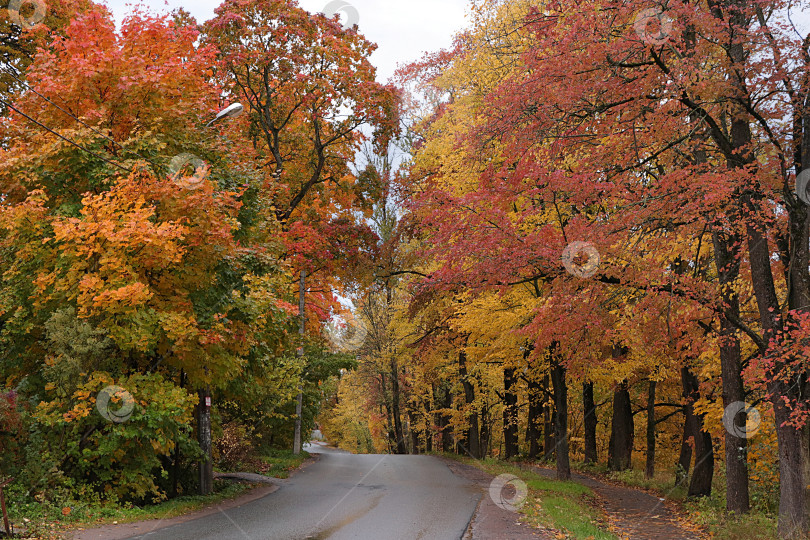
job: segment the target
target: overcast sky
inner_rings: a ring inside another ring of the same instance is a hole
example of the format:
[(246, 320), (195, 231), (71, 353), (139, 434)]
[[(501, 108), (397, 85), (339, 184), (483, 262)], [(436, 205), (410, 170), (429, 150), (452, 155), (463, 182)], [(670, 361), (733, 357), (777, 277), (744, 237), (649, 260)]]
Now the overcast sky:
[[(420, 58), (423, 52), (432, 51), (450, 46), (453, 34), (465, 26), (468, 0), (412, 0), (404, 1), (382, 0), (344, 0), (355, 8), (359, 19), (359, 30), (379, 47), (370, 60), (378, 69), (378, 80), (385, 81), (392, 75), (399, 64), (406, 63)], [(213, 17), (215, 8), (222, 2), (218, 0), (143, 0), (136, 2), (129, 0), (105, 0), (119, 23), (129, 11), (128, 6), (134, 3), (149, 6), (156, 13), (168, 12), (182, 6), (201, 22)], [(331, 0), (299, 0), (300, 6), (311, 12), (321, 12)]]

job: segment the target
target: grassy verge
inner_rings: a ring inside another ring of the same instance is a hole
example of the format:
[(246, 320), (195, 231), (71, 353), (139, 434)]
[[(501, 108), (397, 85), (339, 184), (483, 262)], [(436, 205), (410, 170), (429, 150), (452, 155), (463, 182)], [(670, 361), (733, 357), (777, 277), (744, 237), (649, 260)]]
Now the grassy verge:
[(531, 526), (539, 525), (563, 532), (573, 538), (587, 538), (597, 540), (615, 540), (617, 537), (608, 531), (604, 514), (595, 504), (595, 497), (590, 488), (573, 482), (565, 482), (549, 479), (513, 464), (492, 459), (476, 460), (452, 454), (443, 454), (444, 456), (479, 468), (492, 475), (513, 474), (525, 482), (528, 489), (528, 496), (525, 503), (519, 510), (523, 516), (522, 520)]
[(231, 465), (216, 468), (216, 472), (248, 472), (278, 478), (288, 478), (291, 472), (299, 468), (310, 457), (308, 453), (302, 452), (297, 455), (293, 454), (292, 450), (272, 449), (264, 449), (251, 456)]
[(777, 521), (774, 513), (757, 505), (756, 502), (763, 499), (752, 486), (751, 500), (754, 507), (749, 514), (741, 515), (729, 514), (725, 509), (725, 478), (722, 470), (717, 470), (714, 476), (712, 495), (708, 497), (696, 498), (687, 498), (688, 483), (674, 488), (674, 474), (669, 471), (656, 473), (652, 479), (646, 479), (641, 470), (631, 470), (619, 472), (609, 472), (604, 465), (591, 466), (572, 463), (572, 467), (583, 473), (601, 476), (611, 481), (652, 491), (663, 497), (678, 502), (690, 522), (705, 529), (717, 540), (772, 540), (777, 538)]
[(198, 510), (211, 504), (235, 497), (251, 489), (253, 485), (219, 481), (215, 481), (215, 493), (208, 496), (182, 496), (158, 504), (145, 506), (105, 504), (94, 502), (72, 501), (59, 505), (33, 503), (9, 505), (9, 517), (16, 530), (25, 529), (24, 538), (55, 539), (60, 538), (67, 531), (82, 528), (92, 528), (105, 525), (174, 517)]
[(279, 478), (288, 478), (290, 473), (298, 468), (309, 458), (309, 454), (302, 452), (296, 456), (291, 450), (285, 450), (273, 449), (262, 453), (260, 458), (266, 467), (266, 472), (260, 473)]
[(725, 511), (725, 498), (715, 495), (710, 497), (687, 501), (684, 505), (689, 514), (689, 519), (696, 524), (705, 527), (712, 535), (712, 539), (725, 540), (777, 540), (777, 518), (755, 510), (748, 514), (736, 515)]

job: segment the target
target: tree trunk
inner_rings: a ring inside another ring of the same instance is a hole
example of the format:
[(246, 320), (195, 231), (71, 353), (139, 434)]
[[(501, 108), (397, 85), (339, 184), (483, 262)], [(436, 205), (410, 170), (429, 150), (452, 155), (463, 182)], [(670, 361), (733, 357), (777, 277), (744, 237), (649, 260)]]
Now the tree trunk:
[[(768, 385), (774, 412), (778, 444), (780, 471), (780, 498), (778, 531), (781, 538), (805, 538), (809, 527), (806, 485), (804, 473), (804, 451), (801, 431), (789, 423), (791, 419), (790, 410), (784, 399), (793, 404), (801, 399), (798, 389), (802, 386), (799, 382), (792, 384), (778, 378), (784, 362), (777, 361), (771, 372), (774, 379)], [(779, 342), (780, 333), (784, 328), (781, 319), (780, 305), (776, 295), (770, 263), (770, 251), (765, 234), (754, 224), (748, 223), (748, 248), (753, 287), (760, 315), (760, 321), (764, 330), (764, 343)]]
[(598, 463), (596, 433), (597, 424), (596, 407), (594, 400), (594, 391), (593, 382), (586, 382), (582, 384), (583, 391), (584, 431), (584, 463)]
[(649, 380), (647, 410), (647, 424), (646, 435), (647, 449), (645, 469), (645, 478), (650, 479), (654, 477), (655, 469), (656, 433), (655, 407), (656, 389), (656, 381)]
[(688, 496), (710, 496), (714, 469), (714, 460), (711, 436), (703, 430), (703, 415), (695, 414), (693, 404), (699, 397), (699, 389), (698, 380), (688, 367), (682, 367), (681, 373), (687, 412), (691, 429), (691, 435), (694, 441), (695, 464), (688, 491)]
[[(721, 293), (723, 304), (723, 315), (720, 322), (721, 327), (719, 351), (720, 355), (724, 408), (728, 408), (732, 403), (746, 401), (741, 373), (742, 369), (740, 344), (731, 320), (737, 320), (740, 314), (738, 294), (733, 286), (739, 275), (739, 266), (736, 262), (739, 252), (739, 235), (733, 235), (730, 239), (719, 232), (714, 232), (713, 239), (716, 265), (721, 286)], [(726, 509), (738, 513), (746, 513), (750, 510), (749, 495), (747, 457), (747, 440), (725, 429), (725, 463), (727, 484)]]
[(396, 440), (396, 454), (406, 454), (407, 452), (405, 441), (405, 436), (403, 428), (400, 407), (401, 396), (400, 395), (399, 375), (398, 363), (393, 356), (390, 361), (392, 397), (392, 412), (394, 424), (394, 433)]
[(479, 443), (479, 437), (478, 414), (474, 405), (475, 399), (474, 385), (470, 381), (466, 366), (466, 351), (461, 350), (458, 357), (459, 367), (459, 372), (465, 396), (466, 409), (469, 426), (466, 432), (467, 453), (472, 457), (476, 459), (480, 459), (481, 455)]
[[(791, 421), (790, 411), (781, 400), (774, 396), (773, 401), (777, 435), (779, 445), (780, 495), (778, 529), (780, 538), (808, 538), (808, 514), (804, 469), (804, 457), (803, 438), (801, 430), (787, 423)], [(790, 396), (791, 392), (783, 382), (770, 384), (769, 389), (776, 388), (772, 393), (779, 396)]]
[[(553, 414), (554, 412), (553, 403), (549, 403), (546, 399), (543, 409), (544, 431), (544, 459), (550, 461), (554, 455), (555, 451), (554, 446), (554, 434)], [(545, 372), (543, 379), (543, 387), (545, 392), (548, 392), (550, 388), (549, 374)]]
[(429, 428), (425, 432), (425, 449), (427, 453), (433, 452), (433, 443), (434, 435), (433, 430)]
[[(443, 407), (443, 403), (440, 397), (438, 385), (434, 383), (432, 385), (432, 410), (432, 426), (429, 424), (428, 435), (429, 445), (432, 451), (434, 441), (436, 442), (436, 451), (445, 451), (441, 439), (443, 435), (444, 427), (442, 421), (442, 414), (438, 411)], [(431, 407), (429, 406), (427, 410), (430, 411)], [(428, 413), (430, 420), (431, 413)]]
[(533, 373), (529, 375), (528, 382), (528, 412), (526, 438), (528, 445), (528, 455), (529, 459), (536, 459), (541, 452), (540, 437), (540, 424), (542, 421), (542, 404), (545, 396), (542, 393), (542, 388)]
[[(807, 537), (810, 530), (801, 432), (790, 424), (790, 407), (800, 399), (801, 380), (779, 380), (785, 363), (777, 358), (770, 373), (771, 379), (768, 388), (773, 405), (780, 459), (780, 496), (778, 530), (780, 537)], [(754, 294), (759, 312), (763, 344), (780, 345), (782, 332), (792, 323), (793, 314), (788, 310), (788, 321), (782, 320), (782, 307), (776, 294), (771, 264), (772, 252), (769, 246), (769, 227), (758, 209), (764, 198), (758, 186), (746, 186), (738, 198), (745, 221), (749, 265)], [(786, 267), (791, 268), (788, 283), (788, 308), (807, 312), (810, 297), (810, 277), (808, 273), (808, 209), (798, 200), (793, 205), (788, 197), (790, 241)], [(731, 147), (726, 158), (731, 168), (742, 168), (756, 163), (756, 157), (751, 150), (752, 134), (750, 122), (755, 121), (739, 102), (734, 102), (737, 106), (731, 110)], [(797, 165), (797, 174), (810, 163), (810, 119), (806, 113), (807, 101), (802, 97), (795, 105), (793, 133), (801, 136), (801, 144), (794, 149)], [(738, 75), (750, 66), (748, 52), (743, 41), (730, 44), (727, 57), (731, 60), (729, 80), (743, 96), (747, 89), (746, 81)], [(729, 25), (743, 27), (752, 24), (738, 4), (741, 0), (726, 0)]]
[(213, 491), (213, 465), (211, 457), (212, 455), (212, 436), (210, 410), (208, 403), (211, 396), (210, 389), (207, 387), (198, 391), (199, 403), (197, 409), (198, 442), (199, 442), (203, 455), (199, 464), (199, 495), (210, 495)]
[(554, 417), (554, 443), (556, 458), (557, 480), (570, 480), (571, 476), (570, 467), (567, 422), (567, 411), (568, 407), (567, 398), (566, 371), (564, 367), (560, 365), (552, 350), (551, 359), (551, 373), (554, 391), (555, 412)]
[(446, 452), (450, 452), (454, 450), (453, 439), (450, 424), (450, 416), (447, 412), (452, 406), (452, 397), (448, 388), (443, 384), (437, 386), (434, 392), (434, 402), (438, 404), (438, 407), (444, 411), (435, 413), (436, 424), (439, 429), (439, 442), (438, 446), (441, 451)]
[(381, 395), (383, 396), (383, 404), (385, 412), (385, 416), (387, 421), (387, 447), (389, 453), (395, 453), (396, 443), (395, 432), (393, 428), (393, 417), (391, 407), (391, 403), (389, 398), (386, 374), (383, 372), (379, 374), (380, 380)]
[(421, 429), (418, 424), (416, 417), (413, 411), (409, 408), (408, 412), (409, 432), (410, 433), (411, 445), (410, 454), (420, 454), (420, 437)]
[[(302, 447), (302, 433), (303, 395), (302, 384), (303, 380), (299, 379), (296, 401), (294, 428), (293, 453), (296, 455), (300, 454)], [(306, 270), (301, 270), (299, 284), (299, 328), (300, 344), (297, 351), (298, 358), (302, 359), (304, 355), (304, 342), (306, 315), (305, 314), (305, 286)]]
[(503, 406), (504, 460), (518, 455), (518, 436), (517, 413), (517, 396), (514, 388), (516, 381), (515, 372), (515, 368), (504, 368), (503, 373), (504, 387)]
[(485, 403), (480, 412), (480, 426), (479, 447), (480, 457), (482, 458), (488, 455), (491, 439), (491, 423), (489, 417), (489, 412), (490, 408), (488, 403)]
[[(424, 442), (420, 442), (420, 448), (424, 448), (426, 453), (432, 452), (433, 448), (433, 437), (434, 435), (432, 423), (432, 417), (430, 412), (431, 408), (431, 403), (429, 398), (423, 396), (420, 402), (420, 411), (419, 415), (423, 422), (420, 426), (420, 432), (423, 436)], [(431, 386), (431, 396), (433, 392), (433, 388)]]
[(644, 477), (649, 479), (655, 476), (655, 381), (650, 381), (650, 385), (647, 391), (647, 462), (644, 467)]
[(686, 412), (686, 407), (684, 407), (684, 423), (681, 447), (678, 461), (676, 464), (675, 485), (678, 486), (688, 478), (689, 474), (692, 455), (691, 433), (693, 432), (693, 428), (691, 424), (692, 420), (690, 415)]
[(634, 439), (634, 423), (628, 385), (626, 380), (620, 383), (614, 391), (613, 410), (609, 447), (608, 466), (611, 470), (619, 471), (628, 469), (632, 467), (632, 454)]
[[(778, 358), (769, 374), (771, 378), (768, 388), (773, 406), (778, 444), (780, 472), (779, 478), (780, 494), (778, 529), (780, 538), (807, 538), (810, 525), (808, 510), (808, 492), (805, 477), (806, 448), (802, 445), (802, 431), (790, 424), (791, 418), (789, 404), (793, 405), (801, 400), (802, 381), (791, 375), (791, 380), (782, 379), (785, 362)], [(763, 330), (763, 342), (780, 344), (782, 331), (793, 326), (793, 320), (784, 322), (781, 317), (781, 308), (776, 292), (770, 263), (771, 251), (768, 245), (767, 231), (762, 223), (749, 221), (747, 225), (748, 249), (752, 282)], [(798, 284), (790, 283), (789, 306), (805, 312), (807, 292), (804, 288), (805, 275)], [(794, 222), (796, 212), (791, 212), (791, 240), (807, 242), (806, 208), (801, 225), (794, 238), (794, 230), (799, 224)], [(807, 264), (806, 255), (807, 245), (791, 254), (797, 256), (798, 260), (790, 259), (790, 266), (802, 263)], [(742, 198), (747, 210), (754, 207), (753, 194), (747, 194)], [(797, 301), (805, 304), (796, 305)]]

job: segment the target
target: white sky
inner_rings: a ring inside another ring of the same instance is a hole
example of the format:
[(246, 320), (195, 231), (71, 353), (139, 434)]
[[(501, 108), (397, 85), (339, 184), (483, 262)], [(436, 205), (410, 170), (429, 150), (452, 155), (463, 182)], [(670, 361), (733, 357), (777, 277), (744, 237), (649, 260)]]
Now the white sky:
[[(405, 1), (383, 0), (347, 0), (359, 12), (359, 31), (379, 46), (370, 59), (378, 69), (378, 80), (384, 82), (392, 76), (397, 66), (420, 58), (424, 52), (430, 52), (450, 46), (453, 34), (465, 26), (468, 0), (411, 0)], [(202, 22), (213, 17), (215, 8), (220, 4), (220, 0), (140, 0), (136, 2), (129, 0), (105, 0), (119, 24), (130, 10), (128, 6), (138, 4), (150, 7), (155, 13), (165, 13), (181, 6)], [(310, 12), (321, 12), (330, 0), (299, 0), (299, 5)]]

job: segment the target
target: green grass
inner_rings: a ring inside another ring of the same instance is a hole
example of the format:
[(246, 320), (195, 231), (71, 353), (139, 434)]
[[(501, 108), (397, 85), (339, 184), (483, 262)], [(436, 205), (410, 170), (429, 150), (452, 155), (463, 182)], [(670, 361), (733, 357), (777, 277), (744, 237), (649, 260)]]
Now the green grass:
[(308, 453), (302, 452), (295, 456), (291, 450), (269, 448), (271, 449), (262, 449), (256, 453), (251, 457), (245, 459), (238, 463), (227, 468), (216, 467), (216, 472), (249, 472), (282, 479), (288, 478), (291, 472), (301, 466), (310, 457)]
[(724, 540), (777, 540), (777, 522), (776, 517), (757, 511), (742, 515), (736, 515), (725, 511), (725, 498), (715, 493), (711, 497), (692, 500), (687, 501), (684, 505), (689, 514), (690, 521), (705, 528), (712, 534), (712, 538)]
[(61, 533), (79, 528), (92, 528), (111, 524), (126, 523), (145, 520), (171, 518), (201, 509), (206, 506), (228, 499), (234, 498), (255, 486), (249, 484), (215, 481), (215, 493), (207, 496), (181, 496), (158, 504), (145, 506), (106, 504), (95, 502), (72, 501), (58, 505), (37, 503), (9, 504), (9, 516), (16, 529), (23, 527), (27, 530), (27, 538), (59, 538)]
[(295, 456), (291, 450), (285, 450), (273, 449), (262, 453), (261, 458), (262, 462), (269, 467), (264, 474), (278, 478), (288, 478), (291, 471), (300, 467), (310, 456), (305, 451)]
[(574, 482), (553, 480), (522, 468), (517, 465), (492, 459), (476, 460), (451, 454), (441, 454), (447, 457), (477, 467), (492, 475), (497, 475), (506, 473), (515, 475), (525, 482), (529, 492), (526, 502), (520, 509), (524, 522), (531, 526), (542, 526), (563, 532), (574, 538), (601, 540), (614, 540), (618, 538), (608, 531), (604, 514), (595, 504), (595, 497), (590, 488)]

